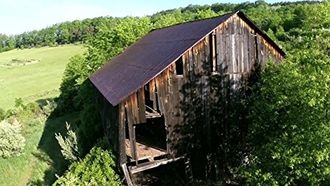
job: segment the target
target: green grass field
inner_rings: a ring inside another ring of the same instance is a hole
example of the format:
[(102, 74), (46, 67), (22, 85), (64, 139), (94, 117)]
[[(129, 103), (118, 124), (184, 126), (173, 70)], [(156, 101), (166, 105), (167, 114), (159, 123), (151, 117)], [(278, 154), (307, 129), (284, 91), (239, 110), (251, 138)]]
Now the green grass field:
[(69, 60), (69, 58), (77, 54), (81, 54), (83, 50), (81, 45), (63, 45), (65, 46), (36, 48), (28, 49), (18, 49), (0, 53), (0, 108), (7, 109), (13, 107), (16, 98), (21, 98), (26, 102), (34, 101), (39, 99), (57, 96), (59, 92), (58, 89), (62, 79), (63, 72)]
[[(0, 54), (0, 108), (8, 109), (13, 107), (15, 103), (15, 98), (22, 98), (25, 103), (46, 98), (53, 98), (59, 94), (59, 88), (64, 70), (71, 56), (83, 53), (83, 49), (82, 45), (65, 45), (56, 47), (47, 47), (8, 51)], [(0, 158), (0, 186), (13, 186), (36, 185), (49, 185), (56, 179), (55, 174), (60, 174), (66, 169), (66, 164), (60, 152), (59, 146), (55, 138), (55, 133), (63, 132), (65, 129), (65, 122), (74, 120), (78, 114), (71, 113), (67, 115), (59, 118), (48, 119), (43, 116), (31, 119), (28, 123), (23, 123), (23, 131), (26, 141), (26, 145), (21, 155), (8, 158)]]

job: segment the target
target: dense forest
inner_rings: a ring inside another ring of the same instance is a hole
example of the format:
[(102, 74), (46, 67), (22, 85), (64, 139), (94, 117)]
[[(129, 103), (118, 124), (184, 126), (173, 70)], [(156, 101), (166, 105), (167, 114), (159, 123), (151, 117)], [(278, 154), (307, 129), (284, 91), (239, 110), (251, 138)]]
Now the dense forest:
[[(330, 181), (330, 115), (330, 1), (316, 2), (301, 2), (268, 4), (261, 0), (254, 3), (199, 5), (191, 5), (187, 7), (163, 11), (150, 16), (142, 17), (127, 17), (121, 18), (103, 17), (63, 23), (38, 31), (29, 32), (14, 36), (1, 35), (0, 39), (1, 43), (0, 51), (9, 50), (15, 48), (23, 48), (43, 46), (51, 46), (69, 43), (83, 42), (88, 50), (84, 54), (72, 58), (65, 71), (60, 89), (62, 94), (56, 99), (57, 105), (56, 109), (52, 112), (51, 117), (56, 117), (71, 112), (80, 112), (78, 119), (72, 130), (68, 127), (68, 139), (57, 136), (63, 149), (64, 155), (71, 163), (67, 171), (54, 184), (60, 185), (69, 182), (75, 185), (114, 183), (111, 185), (120, 185), (112, 153), (104, 153), (112, 150), (100, 150), (99, 146), (104, 146), (103, 131), (98, 110), (100, 93), (89, 82), (88, 77), (103, 64), (150, 31), (159, 28), (179, 23), (221, 15), (238, 10), (242, 11), (283, 48), (287, 55), (282, 64), (275, 64), (270, 61), (266, 68), (261, 70), (254, 84), (250, 86), (250, 95), (234, 102), (229, 116), (230, 126), (223, 134), (220, 130), (218, 135), (225, 135), (221, 144), (213, 154), (206, 154), (204, 175), (198, 178), (204, 180), (203, 184), (235, 185), (327, 185)], [(246, 137), (244, 141), (237, 140), (241, 135), (240, 124), (236, 118), (242, 119), (248, 124)], [(198, 132), (199, 123), (191, 122), (192, 132)], [(193, 139), (190, 146), (198, 146), (200, 139)], [(169, 183), (173, 184), (174, 180), (167, 180), (163, 185)], [(192, 181), (201, 184), (203, 183), (196, 178)], [(196, 115), (200, 114), (197, 109), (192, 109)], [(109, 169), (109, 163), (116, 172)], [(214, 117), (219, 115), (215, 111)]]

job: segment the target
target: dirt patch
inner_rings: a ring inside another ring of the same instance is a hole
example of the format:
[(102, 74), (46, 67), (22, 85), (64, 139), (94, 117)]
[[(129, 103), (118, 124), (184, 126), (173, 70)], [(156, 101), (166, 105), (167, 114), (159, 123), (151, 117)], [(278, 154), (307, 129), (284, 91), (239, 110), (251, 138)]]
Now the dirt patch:
[(41, 61), (37, 59), (21, 59), (15, 58), (13, 59), (9, 62), (5, 63), (0, 66), (4, 67), (8, 67), (23, 66), (33, 64), (39, 63)]

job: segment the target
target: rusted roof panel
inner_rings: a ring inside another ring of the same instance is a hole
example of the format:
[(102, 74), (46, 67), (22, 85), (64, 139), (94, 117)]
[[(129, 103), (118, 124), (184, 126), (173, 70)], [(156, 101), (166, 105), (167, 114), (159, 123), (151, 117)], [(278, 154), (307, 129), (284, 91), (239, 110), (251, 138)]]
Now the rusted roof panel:
[[(161, 72), (184, 53), (185, 51), (193, 46), (219, 25), (224, 22), (233, 15), (240, 12), (236, 12), (218, 17), (180, 24), (152, 31), (135, 43), (129, 47), (122, 53), (111, 60), (93, 74), (90, 78), (92, 82), (109, 102), (114, 106), (121, 102), (127, 97), (143, 86)], [(254, 25), (253, 25), (259, 32), (263, 33)], [(248, 20), (249, 24), (254, 24), (249, 20)], [(266, 40), (270, 39), (266, 35)]]

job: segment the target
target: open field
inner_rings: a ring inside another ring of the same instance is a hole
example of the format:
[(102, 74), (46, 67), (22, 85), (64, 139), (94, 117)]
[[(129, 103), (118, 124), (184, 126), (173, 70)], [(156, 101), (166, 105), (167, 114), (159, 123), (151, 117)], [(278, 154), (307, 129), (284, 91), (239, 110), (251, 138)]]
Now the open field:
[[(15, 98), (22, 98), (25, 103), (45, 98), (50, 98), (58, 95), (64, 69), (69, 61), (70, 57), (83, 52), (83, 47), (80, 45), (65, 45), (56, 47), (47, 47), (18, 50), (13, 50), (6, 52), (0, 53), (0, 108), (9, 109), (15, 104)], [(23, 132), (26, 139), (26, 145), (22, 155), (4, 159), (0, 157), (0, 186), (22, 185), (49, 185), (54, 181), (56, 172), (58, 174), (64, 170), (66, 165), (61, 154), (56, 140), (53, 134), (64, 131), (65, 121), (69, 121), (76, 117), (74, 113), (70, 115), (54, 119), (47, 119), (43, 116), (34, 119), (30, 122), (23, 124)]]
[(6, 52), (0, 53), (0, 108), (7, 109), (13, 107), (16, 98), (21, 98), (26, 102), (33, 101), (44, 98), (53, 97), (59, 94), (58, 89), (62, 79), (63, 72), (69, 60), (69, 58), (77, 54), (81, 54), (83, 50), (81, 45), (63, 45), (65, 46), (36, 48), (28, 49), (17, 49)]

